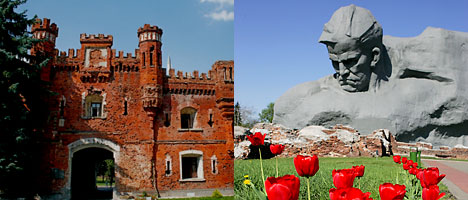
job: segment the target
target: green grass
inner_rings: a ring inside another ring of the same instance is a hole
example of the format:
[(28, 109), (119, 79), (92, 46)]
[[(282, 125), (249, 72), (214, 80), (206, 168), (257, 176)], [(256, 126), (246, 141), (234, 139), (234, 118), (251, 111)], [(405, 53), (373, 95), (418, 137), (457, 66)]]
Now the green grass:
[(234, 200), (234, 197), (230, 196), (232, 197), (207, 197), (191, 198), (184, 198), (170, 199), (173, 200)]
[(113, 187), (115, 186), (115, 180), (113, 181), (112, 186), (110, 186), (106, 185), (106, 182), (105, 182), (103, 177), (99, 176), (97, 176), (96, 179), (96, 185), (98, 186)]
[[(364, 175), (361, 179), (356, 178), (354, 187), (360, 188), (364, 192), (370, 192), (372, 198), (376, 200), (380, 199), (378, 189), (380, 184), (387, 182), (395, 184), (403, 184), (409, 178), (415, 177), (403, 170), (401, 165), (394, 163), (391, 157), (377, 158), (358, 157), (356, 158), (319, 158), (319, 170), (316, 175), (310, 178), (311, 188), (311, 199), (329, 199), (329, 189), (334, 187), (332, 180), (332, 169), (339, 169), (350, 168), (356, 165), (366, 165)], [(234, 179), (235, 199), (239, 199), (252, 200), (257, 199), (251, 188), (247, 188), (243, 183), (244, 179), (244, 175), (248, 175), (253, 184), (259, 189), (263, 189), (259, 160), (235, 160), (235, 174)], [(279, 168), (279, 177), (288, 174), (292, 174), (299, 177), (295, 169), (293, 162), (293, 158), (278, 158)], [(276, 175), (275, 160), (274, 159), (263, 160), (265, 178)], [(301, 185), (299, 199), (307, 199), (307, 195), (306, 178), (300, 177)], [(448, 193), (447, 187), (440, 185), (441, 191)], [(455, 199), (449, 193), (444, 199)]]

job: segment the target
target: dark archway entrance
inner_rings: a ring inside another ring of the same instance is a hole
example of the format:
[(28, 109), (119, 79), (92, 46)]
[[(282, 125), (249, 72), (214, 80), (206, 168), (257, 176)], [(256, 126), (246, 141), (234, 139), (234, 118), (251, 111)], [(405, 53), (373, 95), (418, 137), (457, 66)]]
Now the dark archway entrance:
[[(104, 160), (111, 159), (113, 160), (113, 152), (102, 148), (93, 147), (84, 149), (78, 151), (73, 154), (72, 162), (71, 177), (71, 194), (73, 200), (101, 199), (112, 199), (113, 191), (113, 187), (98, 187), (96, 180), (96, 177), (100, 166)], [(116, 172), (112, 172), (113, 175)]]

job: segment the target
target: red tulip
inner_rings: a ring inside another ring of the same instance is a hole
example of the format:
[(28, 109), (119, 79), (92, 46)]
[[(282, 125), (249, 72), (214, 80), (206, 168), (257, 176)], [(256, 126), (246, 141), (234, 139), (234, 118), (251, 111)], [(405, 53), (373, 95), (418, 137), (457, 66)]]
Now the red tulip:
[(422, 199), (425, 200), (438, 200), (444, 196), (446, 194), (444, 193), (439, 194), (440, 192), (439, 187), (437, 185), (433, 185), (427, 188), (423, 188), (422, 195)]
[(267, 194), (269, 200), (297, 200), (299, 195), (300, 183), (300, 179), (293, 175), (286, 175), (282, 177), (268, 177), (266, 181), (265, 182), (265, 186)]
[(284, 145), (279, 144), (277, 145), (270, 145), (270, 150), (273, 154), (277, 155), (281, 154), (285, 147)]
[(365, 166), (363, 165), (359, 166), (353, 166), (352, 169), (354, 169), (356, 174), (356, 177), (362, 177), (364, 174)]
[(407, 164), (412, 165), (413, 165), (413, 161), (412, 160), (408, 160), (407, 163)]
[(335, 168), (332, 172), (333, 182), (336, 188), (339, 189), (349, 188), (353, 187), (353, 183), (356, 175), (354, 170), (352, 169), (347, 169), (335, 170)]
[(388, 183), (385, 183), (379, 186), (379, 191), (381, 199), (382, 200), (403, 200), (403, 199), (405, 196), (406, 191), (406, 187), (405, 185), (401, 185)]
[(393, 158), (394, 162), (400, 164), (401, 162), (400, 163), (401, 156), (397, 155), (398, 156), (393, 156)]
[(294, 164), (297, 172), (299, 176), (308, 177), (314, 176), (319, 169), (319, 161), (317, 156), (315, 155), (311, 156), (307, 156), (297, 155), (294, 159)]
[(418, 172), (416, 174), (417, 179), (419, 179), (421, 183), (422, 186), (422, 178), (424, 170), (425, 169), (418, 169)]
[(331, 200), (372, 200), (372, 198), (370, 198), (371, 193), (369, 192), (363, 193), (360, 189), (350, 187), (352, 188), (347, 188), (341, 189), (331, 188), (329, 191), (329, 195)]
[(403, 164), (403, 169), (405, 170), (409, 170), (412, 165), (409, 164), (409, 161), (407, 164)]
[(419, 171), (419, 169), (417, 168), (410, 168), (408, 171), (409, 173), (413, 175), (417, 175)]
[(417, 168), (418, 167), (418, 163), (416, 162), (415, 161), (412, 165), (413, 168)]
[(446, 175), (445, 174), (439, 175), (439, 169), (436, 167), (429, 167), (431, 168), (424, 169), (420, 178), (420, 181), (423, 188), (427, 188), (433, 185), (437, 185)]
[(249, 135), (247, 137), (253, 146), (257, 146), (264, 145), (264, 139), (266, 135), (267, 134), (263, 134), (259, 132), (255, 132), (257, 133)]
[(407, 157), (403, 157), (402, 159), (402, 163), (405, 164), (407, 163)]

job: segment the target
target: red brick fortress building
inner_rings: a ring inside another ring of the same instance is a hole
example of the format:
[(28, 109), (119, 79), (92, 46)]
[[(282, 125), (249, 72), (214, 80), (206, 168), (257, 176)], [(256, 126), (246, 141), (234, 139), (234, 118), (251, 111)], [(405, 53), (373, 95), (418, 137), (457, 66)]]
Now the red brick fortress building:
[(41, 164), (40, 187), (49, 198), (64, 199), (78, 199), (95, 198), (99, 192), (96, 185), (96, 163), (105, 159), (113, 159), (115, 163), (115, 186), (112, 193), (114, 199), (144, 193), (165, 196), (189, 196), (210, 195), (215, 188), (224, 193), (233, 192), (233, 139), (234, 65), (233, 61), (217, 61), (207, 73), (188, 73), (162, 68), (161, 36), (163, 32), (160, 28), (146, 24), (138, 29), (139, 47), (133, 55), (112, 49), (113, 39), (112, 35), (80, 35), (81, 48), (60, 53), (55, 47), (55, 40), (58, 35), (58, 27), (48, 19), (44, 19), (32, 26), (32, 37), (45, 40), (31, 49), (32, 54), (45, 54), (51, 57), (49, 64), (41, 70), (41, 78), (49, 83), (49, 89), (57, 94), (49, 98), (49, 110), (48, 123), (44, 130), (44, 139), (41, 143), (44, 157)]

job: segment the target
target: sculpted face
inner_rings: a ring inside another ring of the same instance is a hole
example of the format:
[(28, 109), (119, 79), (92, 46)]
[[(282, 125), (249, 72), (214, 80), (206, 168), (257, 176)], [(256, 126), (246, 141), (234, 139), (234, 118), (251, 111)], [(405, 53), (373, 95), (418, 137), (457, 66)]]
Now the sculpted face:
[(337, 43), (331, 44), (327, 44), (327, 47), (329, 54), (330, 59), (336, 72), (335, 77), (339, 83), (343, 90), (350, 92), (355, 92), (368, 91), (371, 73), (372, 50), (360, 47), (358, 42), (354, 40), (350, 39), (346, 39)]

